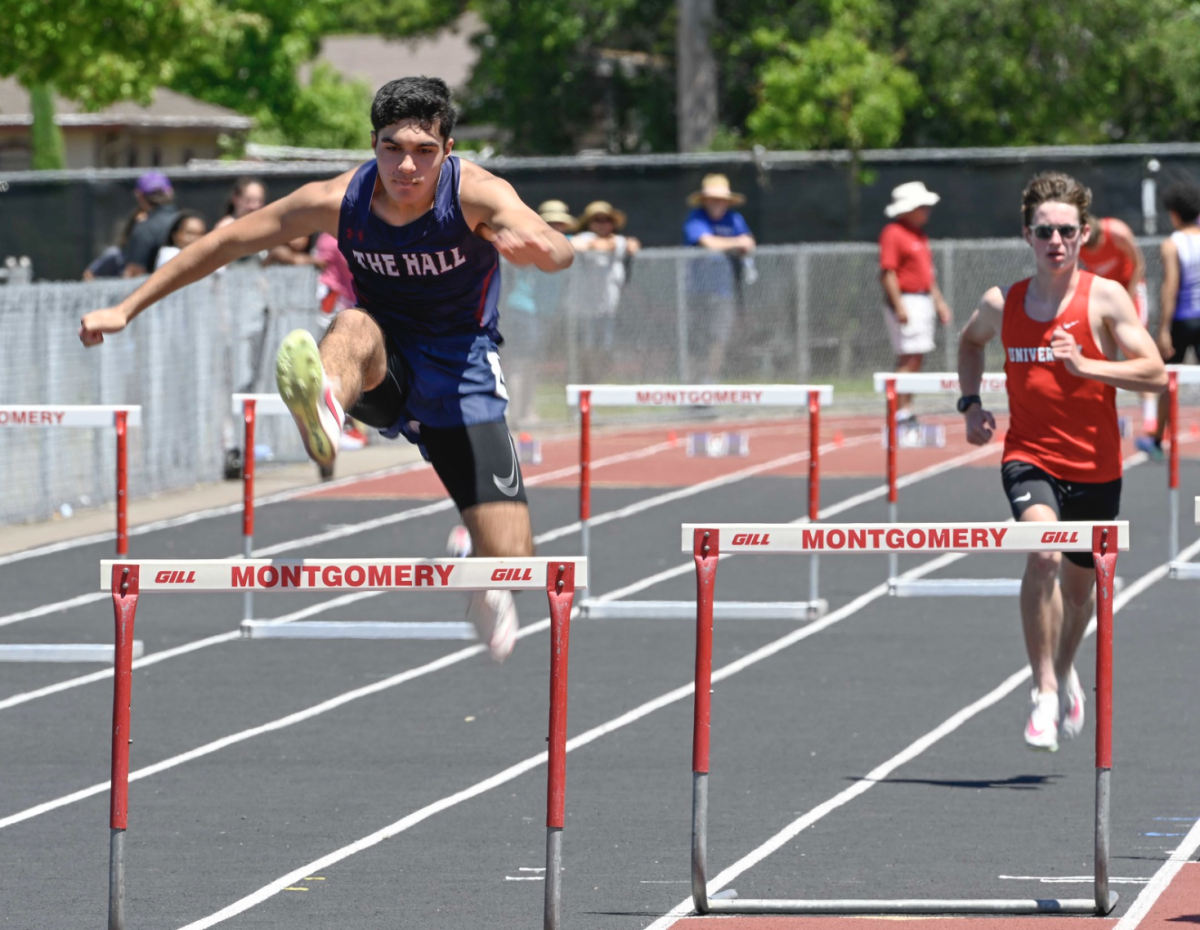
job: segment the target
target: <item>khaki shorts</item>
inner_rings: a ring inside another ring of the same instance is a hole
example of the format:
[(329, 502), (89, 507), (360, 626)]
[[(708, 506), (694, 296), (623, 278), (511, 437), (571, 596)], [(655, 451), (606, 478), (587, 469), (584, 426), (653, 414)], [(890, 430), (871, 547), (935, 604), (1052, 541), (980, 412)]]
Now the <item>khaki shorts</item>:
[(883, 313), (894, 352), (898, 355), (927, 354), (935, 349), (936, 314), (932, 297), (926, 294), (903, 294), (902, 299), (908, 318), (907, 322), (902, 326), (897, 322), (896, 316), (890, 306), (884, 306)]

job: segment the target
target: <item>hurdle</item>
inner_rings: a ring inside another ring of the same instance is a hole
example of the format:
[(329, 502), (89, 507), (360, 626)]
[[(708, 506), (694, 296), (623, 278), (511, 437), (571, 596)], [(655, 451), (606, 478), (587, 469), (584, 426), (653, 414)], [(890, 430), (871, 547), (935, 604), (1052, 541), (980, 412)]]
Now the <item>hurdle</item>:
[[(86, 428), (95, 429), (116, 428), (116, 555), (126, 555), (128, 551), (127, 512), (127, 431), (129, 427), (141, 427), (141, 407), (137, 405), (1, 405), (0, 410), (0, 427), (17, 428)], [(0, 662), (114, 662), (114, 647), (101, 644), (71, 643), (46, 643), (42, 644), (0, 644)], [(137, 657), (143, 654), (144, 646), (140, 640), (130, 644)]]
[[(240, 628), (243, 637), (250, 639), (373, 639), (472, 640), (477, 638), (473, 625), (466, 621), (425, 622), (393, 621), (315, 621), (297, 620), (285, 623), (274, 620), (253, 619), (254, 591), (248, 588), (243, 592), (243, 616)], [(258, 416), (290, 416), (290, 412), (278, 394), (253, 394), (239, 393), (232, 396), (232, 413), (243, 420), (243, 512), (242, 529), (244, 558), (252, 559), (255, 515), (254, 499), (256, 424)]]
[(1195, 385), (1200, 384), (1200, 366), (1173, 365), (1167, 366), (1168, 376), (1168, 431), (1170, 438), (1168, 453), (1168, 505), (1169, 517), (1168, 554), (1169, 576), (1174, 579), (1189, 580), (1200, 579), (1200, 563), (1179, 560), (1180, 515), (1181, 511), (1179, 487), (1180, 455), (1179, 398), (1179, 385), (1184, 384)]
[(522, 558), (420, 559), (154, 560), (133, 561), (101, 560), (100, 591), (111, 592), (114, 613), (116, 662), (114, 673), (110, 800), (109, 930), (125, 929), (125, 840), (127, 829), (133, 635), (138, 599), (141, 593), (224, 592), (257, 588), (272, 592), (295, 592), (345, 589), (457, 591), (477, 591), (501, 588), (512, 590), (545, 590), (549, 601), (551, 625), (547, 803), (547, 830), (544, 923), (547, 930), (559, 930), (561, 909), (562, 839), (565, 815), (565, 772), (570, 624), (575, 588), (587, 585), (586, 559)]
[[(682, 525), (682, 549), (693, 553), (697, 577), (691, 877), (693, 901), (699, 914), (728, 913), (951, 914), (958, 913), (1068, 913), (1109, 914), (1119, 897), (1109, 889), (1110, 799), (1112, 716), (1113, 585), (1118, 552), (1129, 549), (1129, 526), (1124, 520), (1107, 523), (1067, 522), (1010, 523), (816, 524)], [(1007, 552), (1088, 551), (1094, 555), (1097, 586), (1096, 729), (1096, 759), (1093, 899), (882, 899), (818, 900), (744, 899), (708, 896), (707, 832), (714, 591), (717, 566), (724, 543), (724, 552), (790, 554), (916, 551), (923, 552)]]
[[(580, 410), (580, 476), (579, 507), (581, 531), (581, 551), (586, 559), (590, 551), (591, 483), (591, 410), (593, 406), (681, 408), (722, 406), (789, 407), (808, 408), (809, 424), (808, 518), (816, 521), (819, 509), (819, 438), (821, 405), (833, 403), (832, 385), (677, 385), (655, 384), (633, 385), (567, 385), (567, 404)], [(824, 615), (828, 603), (819, 597), (819, 561), (815, 555), (810, 559), (809, 600), (790, 602), (727, 602), (715, 606), (716, 616), (722, 620), (767, 619), (810, 620)], [(624, 600), (600, 601), (585, 597), (580, 604), (581, 615), (594, 620), (634, 617), (650, 619), (690, 619), (694, 607), (689, 601), (642, 601)]]

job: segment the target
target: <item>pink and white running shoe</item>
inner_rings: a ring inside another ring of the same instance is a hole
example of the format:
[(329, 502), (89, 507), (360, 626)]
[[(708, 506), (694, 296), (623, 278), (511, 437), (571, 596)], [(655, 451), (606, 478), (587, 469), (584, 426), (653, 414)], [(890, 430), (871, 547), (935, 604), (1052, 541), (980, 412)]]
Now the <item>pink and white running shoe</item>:
[(1084, 707), (1085, 701), (1085, 695), (1076, 671), (1072, 666), (1065, 688), (1060, 685), (1059, 728), (1060, 734), (1066, 739), (1073, 739), (1082, 731), (1085, 719)]
[(519, 624), (513, 596), (508, 590), (475, 591), (470, 597), (466, 616), (474, 625), (481, 641), (487, 644), (492, 658), (499, 663), (503, 662), (512, 652), (515, 645)]
[(1032, 749), (1054, 752), (1058, 750), (1058, 695), (1053, 692), (1039, 692), (1035, 687), (1031, 694), (1032, 706), (1024, 733), (1024, 738), (1027, 746)]
[(276, 373), (278, 390), (299, 428), (308, 456), (325, 468), (331, 467), (338, 451), (345, 415), (330, 386), (325, 374), (317, 345), (311, 334), (305, 330), (294, 330), (286, 336), (277, 354)]
[(466, 558), (471, 556), (473, 549), (471, 538), (469, 532), (465, 526), (457, 525), (452, 530), (448, 539), (446, 549), (448, 557), (455, 558)]

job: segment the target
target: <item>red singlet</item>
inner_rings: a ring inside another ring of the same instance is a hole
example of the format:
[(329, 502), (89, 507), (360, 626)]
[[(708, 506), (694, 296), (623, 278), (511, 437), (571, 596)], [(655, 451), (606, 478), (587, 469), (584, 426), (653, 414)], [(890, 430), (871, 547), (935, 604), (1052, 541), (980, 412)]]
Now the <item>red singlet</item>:
[(1080, 250), (1080, 262), (1091, 272), (1102, 277), (1117, 281), (1127, 290), (1132, 282), (1136, 266), (1134, 260), (1116, 244), (1111, 231), (1111, 220), (1103, 217), (1100, 221), (1103, 239), (1099, 247), (1090, 249), (1083, 245)]
[(1081, 271), (1073, 298), (1057, 317), (1047, 322), (1034, 321), (1025, 313), (1025, 300), (1030, 278), (1014, 284), (1005, 299), (1001, 337), (1006, 357), (1005, 368), (1011, 420), (1005, 440), (1003, 460), (1032, 463), (1062, 481), (1096, 483), (1116, 480), (1123, 474), (1115, 388), (1096, 380), (1073, 376), (1052, 355), (1050, 345), (1054, 330), (1060, 326), (1069, 331), (1081, 348), (1085, 358), (1106, 359), (1093, 337), (1088, 314), (1090, 291), (1095, 275)]

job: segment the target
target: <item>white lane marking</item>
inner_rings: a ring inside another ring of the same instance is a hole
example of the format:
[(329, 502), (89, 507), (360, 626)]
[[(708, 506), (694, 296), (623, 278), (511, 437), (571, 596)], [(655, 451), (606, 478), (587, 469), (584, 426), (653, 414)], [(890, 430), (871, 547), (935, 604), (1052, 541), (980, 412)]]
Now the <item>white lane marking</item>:
[[(984, 710), (994, 705), (1032, 677), (1031, 669), (1027, 666), (1006, 679), (994, 689), (958, 712), (844, 790), (798, 818), (774, 836), (711, 879), (707, 887), (710, 896), (789, 842), (805, 829), (872, 788), (899, 767), (922, 753)], [(1114, 615), (1134, 598), (1167, 575), (1168, 566), (1162, 565), (1145, 574), (1114, 599), (1113, 607)], [(690, 895), (644, 930), (667, 930), (679, 920), (693, 913)], [(1096, 625), (1094, 617), (1086, 629), (1084, 639), (1094, 633)], [(1200, 551), (1200, 540), (1186, 551)], [(1200, 846), (1200, 822), (1194, 830)], [(1132, 930), (1118, 926), (1115, 930)]]
[(1135, 930), (1182, 868), (1200, 848), (1200, 820), (1197, 820), (1181, 843), (1154, 875), (1147, 886), (1143, 889), (1122, 918), (1118, 922), (1112, 930)]
[[(381, 527), (414, 519), (452, 508), (454, 503), (448, 499), (364, 522), (338, 526), (323, 533), (253, 550), (253, 557), (266, 557), (321, 542), (342, 538)], [(0, 618), (0, 627), (13, 623), (66, 610), (109, 597), (106, 592), (94, 592)], [(599, 459), (592, 466), (594, 470), (612, 465), (655, 455), (672, 447), (670, 443), (663, 442), (640, 449)], [(241, 511), (241, 504), (234, 507), (221, 508), (147, 525), (141, 528), (145, 532), (192, 523), (206, 518)], [(578, 466), (548, 472), (525, 480), (527, 486), (545, 483), (577, 472)], [(83, 542), (75, 541), (16, 554), (22, 558), (63, 551)], [(257, 502), (256, 506), (311, 493), (317, 489), (309, 487), (287, 492)], [(412, 465), (377, 473), (374, 477), (387, 476), (414, 469)], [(226, 557), (239, 558), (243, 554), (239, 551)], [(101, 536), (99, 540), (108, 540), (110, 536)], [(322, 487), (338, 486), (336, 482)], [(7, 563), (0, 557), (0, 566)], [(343, 483), (353, 483), (348, 477)], [(18, 561), (14, 555), (8, 561)]]
[[(1021, 876), (999, 875), (998, 879), (1004, 880), (1031, 881), (1043, 884), (1092, 884), (1095, 880), (1094, 875), (1072, 876)], [(1146, 884), (1151, 880), (1147, 878), (1121, 877), (1108, 877), (1109, 884)]]
[[(512, 780), (543, 764), (548, 754), (543, 752), (507, 768), (487, 779), (424, 807), (377, 831), (289, 873), (213, 914), (185, 926), (180, 930), (204, 930), (241, 913), (279, 893), (302, 876), (325, 868), (407, 830), (438, 813)], [(711, 680), (718, 682), (854, 614), (873, 601), (886, 595), (887, 585), (881, 584), (809, 626), (799, 629), (714, 672)], [(571, 752), (692, 694), (695, 686), (690, 682), (567, 741), (566, 752)], [(926, 563), (909, 573), (913, 577), (935, 570), (945, 560), (944, 556)]]

